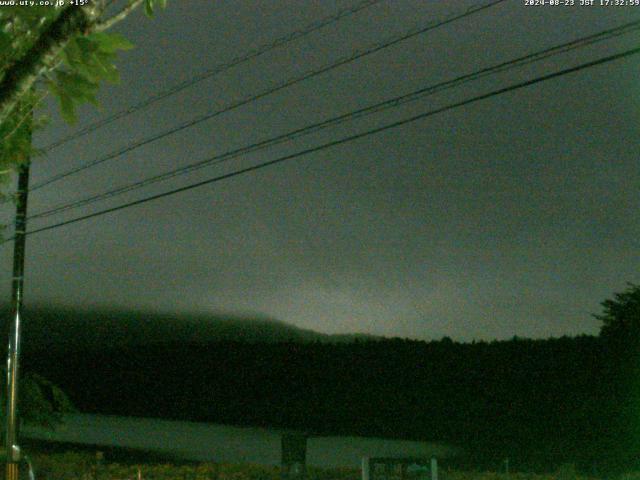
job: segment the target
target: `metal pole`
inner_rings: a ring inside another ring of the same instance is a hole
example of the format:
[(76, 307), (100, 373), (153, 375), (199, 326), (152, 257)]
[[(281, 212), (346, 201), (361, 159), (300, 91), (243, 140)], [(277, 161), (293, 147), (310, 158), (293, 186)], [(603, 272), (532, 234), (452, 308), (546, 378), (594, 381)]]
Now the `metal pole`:
[(17, 412), (20, 344), (20, 329), (23, 293), (27, 203), (29, 176), (29, 163), (25, 162), (19, 168), (16, 212), (15, 223), (12, 289), (12, 316), (9, 331), (9, 338), (7, 358), (7, 393), (6, 416), (6, 440), (5, 445), (7, 450), (6, 467), (6, 480), (18, 480), (18, 466), (20, 459), (20, 451), (17, 441), (17, 429), (18, 425)]

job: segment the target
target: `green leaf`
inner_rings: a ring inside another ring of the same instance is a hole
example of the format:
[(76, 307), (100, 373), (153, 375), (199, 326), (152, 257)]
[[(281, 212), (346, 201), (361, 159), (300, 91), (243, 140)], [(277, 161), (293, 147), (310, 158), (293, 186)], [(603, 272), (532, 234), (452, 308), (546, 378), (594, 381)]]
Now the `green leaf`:
[(70, 124), (75, 124), (77, 120), (75, 110), (75, 106), (70, 96), (63, 94), (59, 94), (58, 98), (60, 102), (60, 107), (63, 118), (66, 121)]
[(80, 56), (81, 61), (85, 62), (89, 61), (93, 53), (99, 49), (98, 43), (85, 36), (86, 37), (77, 37), (75, 40), (80, 50), (81, 55)]
[(111, 62), (115, 58), (115, 54), (99, 51), (93, 55), (91, 64), (87, 66), (93, 76), (87, 76), (96, 83), (99, 81), (104, 79), (112, 83), (119, 83), (119, 74), (115, 65)]
[(99, 86), (78, 73), (56, 72), (56, 81), (49, 83), (49, 87), (52, 93), (58, 98), (62, 115), (64, 120), (71, 124), (76, 123), (76, 105), (85, 102), (89, 102), (97, 105), (96, 94)]
[(95, 100), (95, 96), (98, 90), (98, 84), (77, 73), (57, 72), (56, 74), (59, 88), (76, 101), (90, 101)]
[(109, 63), (105, 63), (102, 76), (107, 81), (113, 84), (120, 84), (120, 76), (119, 72), (114, 64)]
[(0, 29), (0, 52), (2, 52), (2, 56), (4, 57), (5, 53), (9, 54), (9, 49), (11, 45), (11, 38), (9, 34)]
[(6, 33), (0, 29), (0, 80), (3, 76), (3, 73), (7, 64), (11, 63), (11, 56), (12, 52), (11, 45), (11, 37)]
[(72, 64), (72, 71), (83, 76), (89, 80), (97, 84), (104, 76), (104, 68), (101, 64), (101, 61), (99, 61), (95, 58), (97, 54), (93, 54), (91, 58), (86, 62), (79, 62)]
[(82, 51), (76, 39), (72, 39), (72, 40), (68, 42), (63, 51), (63, 59), (69, 67), (73, 68), (75, 64), (82, 62)]
[(145, 10), (145, 14), (149, 17), (153, 17), (154, 11), (154, 0), (145, 0), (145, 4), (144, 6)]
[(135, 47), (133, 44), (123, 36), (117, 33), (107, 33), (101, 32), (92, 34), (88, 38), (98, 44), (100, 51), (111, 53), (114, 53), (119, 50), (129, 50)]

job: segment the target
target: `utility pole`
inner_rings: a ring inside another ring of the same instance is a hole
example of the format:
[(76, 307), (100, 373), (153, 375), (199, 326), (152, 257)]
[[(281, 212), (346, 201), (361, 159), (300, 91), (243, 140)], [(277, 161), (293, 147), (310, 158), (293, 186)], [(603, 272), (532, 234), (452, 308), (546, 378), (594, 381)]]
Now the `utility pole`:
[(18, 187), (16, 195), (16, 211), (15, 222), (11, 312), (7, 358), (7, 388), (5, 444), (6, 450), (6, 480), (18, 480), (20, 456), (20, 450), (17, 440), (18, 421), (17, 414), (20, 341), (20, 332), (23, 294), (27, 204), (29, 176), (29, 158), (21, 163), (19, 168)]

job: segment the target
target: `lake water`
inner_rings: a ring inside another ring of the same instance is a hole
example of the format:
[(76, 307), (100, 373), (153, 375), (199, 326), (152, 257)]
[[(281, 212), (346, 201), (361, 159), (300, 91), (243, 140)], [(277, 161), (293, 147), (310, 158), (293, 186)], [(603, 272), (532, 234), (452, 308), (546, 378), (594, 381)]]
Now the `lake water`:
[[(248, 428), (202, 423), (172, 421), (156, 419), (82, 414), (75, 414), (65, 417), (65, 423), (54, 431), (33, 427), (24, 427), (20, 434), (27, 438), (95, 445), (127, 447), (169, 454), (189, 460), (228, 463), (248, 463), (266, 465), (279, 465), (281, 458), (281, 439), (282, 431), (256, 428)], [(322, 467), (359, 467), (363, 456), (378, 457), (406, 456), (415, 457), (445, 457), (454, 452), (450, 447), (433, 443), (361, 437), (310, 437), (307, 442), (307, 465)]]

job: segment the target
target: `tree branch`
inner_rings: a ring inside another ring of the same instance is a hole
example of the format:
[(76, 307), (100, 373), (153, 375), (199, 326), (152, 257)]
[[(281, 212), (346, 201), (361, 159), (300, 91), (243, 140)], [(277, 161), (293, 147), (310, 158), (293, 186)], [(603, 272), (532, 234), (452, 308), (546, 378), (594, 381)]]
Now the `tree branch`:
[(93, 29), (93, 31), (100, 32), (109, 29), (114, 25), (119, 22), (123, 20), (132, 12), (140, 6), (145, 0), (131, 0), (127, 6), (123, 7), (121, 11), (109, 18), (103, 21), (97, 23)]
[(51, 25), (43, 32), (35, 43), (6, 73), (0, 84), (0, 125), (13, 113), (20, 99), (33, 85), (38, 78), (55, 63), (57, 57), (72, 38), (79, 33), (85, 33), (90, 31), (104, 10), (104, 2), (89, 2), (89, 4), (81, 7), (73, 6), (67, 7)]

